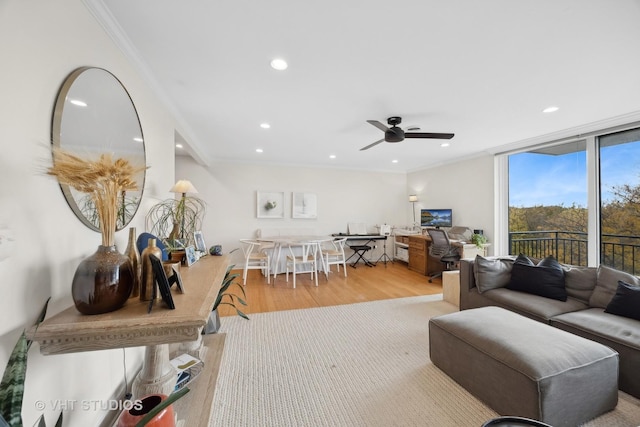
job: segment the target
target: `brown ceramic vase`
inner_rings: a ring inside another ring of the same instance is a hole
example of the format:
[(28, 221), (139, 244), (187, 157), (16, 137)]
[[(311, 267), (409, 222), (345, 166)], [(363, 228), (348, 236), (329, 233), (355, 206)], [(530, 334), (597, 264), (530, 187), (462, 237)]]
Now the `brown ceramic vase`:
[(72, 283), (72, 295), (76, 308), (80, 313), (92, 315), (114, 311), (122, 307), (129, 297), (134, 283), (134, 273), (129, 258), (119, 252), (115, 246), (104, 246), (100, 245), (95, 253), (81, 262), (77, 268)]

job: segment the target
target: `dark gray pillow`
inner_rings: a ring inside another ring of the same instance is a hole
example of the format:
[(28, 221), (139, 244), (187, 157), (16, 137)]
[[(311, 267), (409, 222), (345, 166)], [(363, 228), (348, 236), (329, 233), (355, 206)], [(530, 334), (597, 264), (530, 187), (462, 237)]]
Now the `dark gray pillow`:
[(606, 307), (605, 312), (638, 320), (640, 320), (640, 287), (631, 285), (619, 280), (617, 290), (611, 301)]
[(520, 254), (514, 263), (511, 273), (511, 279), (506, 288), (513, 290), (541, 296), (562, 301), (567, 301), (567, 293), (565, 287), (564, 271), (556, 259), (551, 256), (544, 259), (535, 265), (527, 258)]
[(597, 275), (596, 285), (592, 294), (589, 300), (590, 307), (606, 308), (618, 289), (618, 280), (636, 286), (640, 286), (640, 279), (637, 277), (625, 272), (601, 264), (598, 268)]
[(476, 285), (480, 293), (493, 289), (504, 287), (509, 283), (511, 275), (511, 269), (513, 265), (513, 259), (503, 258), (488, 259), (481, 256), (477, 255), (475, 259), (474, 268), (474, 273)]

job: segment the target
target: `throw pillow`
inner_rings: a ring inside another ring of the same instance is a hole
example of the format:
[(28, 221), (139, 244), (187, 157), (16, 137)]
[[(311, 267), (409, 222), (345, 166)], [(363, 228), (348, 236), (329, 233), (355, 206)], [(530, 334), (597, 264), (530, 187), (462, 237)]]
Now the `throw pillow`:
[(601, 264), (598, 268), (597, 274), (596, 285), (592, 294), (589, 300), (590, 307), (606, 308), (609, 303), (617, 291), (618, 280), (636, 286), (640, 286), (640, 278), (637, 277), (625, 272)]
[(511, 275), (511, 271), (514, 261), (511, 259), (503, 258), (487, 259), (477, 254), (474, 264), (474, 272), (476, 285), (480, 294), (481, 293), (493, 289), (504, 287), (509, 283)]
[(565, 273), (565, 288), (569, 297), (574, 298), (586, 304), (589, 304), (589, 300), (596, 285), (597, 275), (597, 268), (593, 267), (577, 266), (565, 264), (561, 264), (562, 267)]
[(567, 301), (567, 294), (564, 281), (564, 271), (558, 262), (551, 256), (544, 259), (536, 265), (524, 255), (519, 255), (512, 268), (510, 281), (506, 288), (513, 290), (532, 294), (562, 301)]
[(640, 320), (640, 287), (629, 284), (619, 280), (617, 290), (611, 301), (606, 307), (605, 312), (638, 320)]

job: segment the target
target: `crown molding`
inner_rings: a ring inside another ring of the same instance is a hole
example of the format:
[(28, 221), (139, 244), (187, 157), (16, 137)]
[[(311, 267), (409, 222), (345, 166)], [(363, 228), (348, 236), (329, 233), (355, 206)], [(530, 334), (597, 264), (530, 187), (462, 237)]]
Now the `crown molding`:
[(532, 148), (539, 145), (573, 140), (590, 136), (599, 135), (616, 132), (640, 126), (640, 111), (635, 111), (629, 113), (558, 131), (518, 141), (489, 149), (487, 152), (493, 155), (502, 154), (526, 148)]

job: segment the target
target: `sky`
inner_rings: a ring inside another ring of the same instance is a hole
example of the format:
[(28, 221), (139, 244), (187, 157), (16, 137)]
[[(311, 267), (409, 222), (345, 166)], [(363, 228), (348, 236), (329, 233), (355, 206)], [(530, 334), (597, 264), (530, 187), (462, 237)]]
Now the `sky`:
[[(586, 151), (556, 156), (543, 154), (525, 153), (511, 155), (509, 161), (509, 206), (522, 207), (561, 205), (568, 207), (574, 205), (583, 207), (587, 207), (587, 190)], [(601, 153), (601, 175), (602, 197), (605, 202), (611, 201), (614, 197), (611, 191), (612, 187), (623, 184), (640, 185), (640, 141), (602, 148)]]

